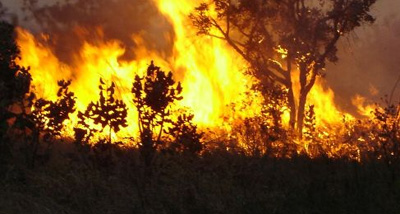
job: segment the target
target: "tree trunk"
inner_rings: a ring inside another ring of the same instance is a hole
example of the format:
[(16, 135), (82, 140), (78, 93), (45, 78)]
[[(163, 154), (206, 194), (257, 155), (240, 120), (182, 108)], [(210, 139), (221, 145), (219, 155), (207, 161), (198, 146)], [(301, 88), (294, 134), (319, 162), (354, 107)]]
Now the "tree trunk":
[(308, 96), (307, 85), (307, 66), (305, 63), (301, 63), (299, 66), (300, 76), (299, 75), (300, 87), (299, 102), (297, 114), (297, 133), (300, 139), (302, 138), (302, 133), (304, 121), (304, 114), (306, 102), (307, 94)]
[(306, 99), (308, 94), (305, 90), (300, 93), (299, 101), (299, 105), (297, 115), (297, 134), (298, 134), (301, 139), (302, 137), (302, 132), (304, 123), (304, 119), (305, 111)]
[(288, 103), (290, 111), (290, 119), (289, 124), (291, 129), (293, 130), (295, 129), (296, 119), (296, 107), (295, 100), (292, 87), (289, 87), (288, 96)]

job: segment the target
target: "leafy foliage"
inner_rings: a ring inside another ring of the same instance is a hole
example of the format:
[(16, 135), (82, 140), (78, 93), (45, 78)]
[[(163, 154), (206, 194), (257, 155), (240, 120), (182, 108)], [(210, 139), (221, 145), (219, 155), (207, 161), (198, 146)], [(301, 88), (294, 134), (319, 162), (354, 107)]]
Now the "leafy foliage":
[[(283, 157), (290, 156), (296, 152), (295, 144), (294, 146), (289, 132), (282, 122), (283, 115), (287, 110), (287, 90), (276, 85), (272, 88), (267, 88), (260, 85), (254, 85), (255, 89), (261, 91), (264, 99), (260, 114), (255, 116), (236, 120), (233, 125), (233, 129), (230, 135), (232, 135), (233, 141), (237, 141), (245, 151), (246, 154), (256, 156), (276, 156)], [(246, 108), (250, 108), (253, 104), (251, 99), (245, 101), (240, 109), (236, 109), (236, 105), (233, 105), (233, 111), (246, 111)], [(281, 147), (283, 143), (286, 148)]]
[[(100, 96), (98, 101), (89, 103), (89, 104), (84, 112), (78, 112), (79, 124), (84, 128), (75, 128), (75, 143), (83, 154), (87, 155), (90, 151), (94, 151), (94, 157), (97, 163), (102, 166), (112, 166), (113, 152), (116, 148), (115, 144), (119, 144), (119, 141), (113, 144), (112, 139), (112, 133), (116, 133), (120, 131), (121, 127), (127, 127), (127, 108), (125, 103), (121, 100), (115, 98), (115, 85), (113, 81), (109, 87), (107, 87), (105, 82), (101, 79), (99, 87), (100, 91), (99, 96)], [(97, 133), (104, 131), (107, 127), (109, 130), (108, 135), (108, 140), (103, 139), (99, 139), (94, 145), (90, 145), (91, 138)], [(101, 127), (97, 129), (96, 125)]]
[(58, 81), (59, 89), (56, 95), (60, 98), (54, 102), (48, 102), (48, 106), (44, 109), (46, 113), (47, 112), (45, 116), (48, 120), (47, 125), (46, 123), (48, 134), (55, 136), (60, 136), (63, 128), (64, 127), (63, 122), (69, 119), (70, 115), (75, 112), (76, 97), (75, 97), (73, 92), (70, 92), (68, 88), (72, 81), (66, 81), (62, 80)]

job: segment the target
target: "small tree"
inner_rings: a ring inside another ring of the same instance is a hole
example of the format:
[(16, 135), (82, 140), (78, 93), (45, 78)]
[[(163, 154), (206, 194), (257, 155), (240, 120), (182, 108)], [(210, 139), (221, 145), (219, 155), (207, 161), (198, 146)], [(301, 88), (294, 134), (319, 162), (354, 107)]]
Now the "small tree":
[[(84, 112), (78, 112), (79, 124), (81, 127), (77, 127), (74, 129), (75, 133), (75, 143), (80, 151), (86, 156), (90, 151), (94, 151), (94, 157), (96, 162), (101, 166), (108, 166), (112, 165), (113, 151), (116, 148), (112, 141), (112, 133), (116, 133), (120, 131), (121, 127), (127, 127), (127, 123), (126, 119), (127, 115), (127, 108), (124, 102), (115, 98), (115, 85), (113, 81), (108, 88), (105, 83), (100, 77), (100, 82), (99, 87), (100, 91), (99, 96), (100, 96), (98, 101), (89, 103), (89, 104)], [(100, 139), (93, 145), (90, 144), (93, 136), (108, 129), (108, 139)]]
[(170, 117), (171, 115), (170, 108), (172, 103), (183, 98), (180, 95), (182, 91), (181, 83), (176, 84), (172, 77), (172, 73), (170, 72), (166, 73), (158, 67), (154, 65), (153, 60), (149, 66), (148, 66), (146, 75), (143, 77), (135, 76), (135, 80), (133, 84), (132, 92), (134, 96), (133, 100), (138, 110), (138, 123), (140, 135), (140, 142), (139, 147), (146, 165), (150, 165), (157, 147), (161, 142), (162, 135), (165, 131), (165, 125), (172, 122)]
[[(100, 97), (98, 101), (89, 103), (85, 112), (78, 112), (79, 124), (85, 128), (75, 128), (75, 139), (78, 143), (83, 144), (89, 143), (91, 137), (97, 132), (101, 132), (108, 128), (108, 139), (105, 144), (105, 140), (100, 140), (98, 147), (101, 147), (101, 150), (108, 151), (109, 158), (111, 158), (112, 150), (112, 133), (116, 133), (120, 131), (121, 127), (127, 127), (127, 123), (126, 119), (127, 115), (127, 108), (125, 103), (121, 100), (115, 99), (115, 85), (113, 81), (110, 87), (107, 87), (104, 81), (100, 78), (100, 86), (99, 84), (100, 94), (99, 92)], [(98, 130), (94, 125), (92, 124), (101, 126)]]
[(55, 136), (61, 136), (62, 130), (64, 127), (64, 122), (70, 118), (70, 114), (73, 114), (75, 111), (76, 98), (73, 92), (69, 91), (68, 87), (69, 87), (72, 81), (66, 81), (62, 80), (58, 82), (59, 89), (57, 95), (58, 99), (54, 102), (50, 101), (45, 109), (46, 114), (47, 122), (45, 130), (47, 133), (44, 138), (51, 138)]

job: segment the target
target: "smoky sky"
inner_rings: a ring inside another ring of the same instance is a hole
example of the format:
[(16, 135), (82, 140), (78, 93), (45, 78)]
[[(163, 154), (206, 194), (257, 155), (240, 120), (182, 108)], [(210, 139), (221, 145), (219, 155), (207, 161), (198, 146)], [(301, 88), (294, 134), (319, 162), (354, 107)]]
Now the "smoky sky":
[[(147, 48), (158, 52), (164, 55), (168, 55), (172, 49), (172, 40), (167, 41), (165, 38), (173, 38), (173, 31), (172, 27), (168, 21), (158, 10), (151, 0), (66, 0), (62, 1), (52, 0), (3, 0), (5, 6), (10, 8), (8, 14), (12, 21), (34, 32), (40, 33), (44, 32), (50, 36), (51, 45), (54, 49), (55, 53), (60, 60), (67, 63), (71, 61), (74, 54), (81, 46), (84, 41), (92, 41), (96, 39), (121, 41), (127, 50), (123, 58), (133, 59), (139, 57), (133, 55), (134, 51), (131, 50), (137, 46), (131, 36), (139, 34), (143, 39)], [(100, 28), (102, 29), (102, 33), (98, 33)], [(169, 33), (171, 36), (164, 36)]]
[(342, 39), (338, 45), (339, 53), (339, 61), (335, 64), (331, 64), (327, 67), (326, 76), (328, 84), (335, 92), (336, 102), (344, 109), (354, 113), (355, 109), (351, 103), (351, 98), (358, 94), (367, 98), (371, 103), (380, 102), (386, 95), (390, 96), (394, 90), (392, 102), (400, 102), (400, 84), (395, 89), (395, 85), (400, 75), (400, 14), (398, 10), (400, 7), (400, 1), (390, 0), (378, 0), (372, 10), (376, 20), (374, 24), (361, 27), (347, 37)]
[[(78, 26), (90, 29), (100, 25), (104, 30), (105, 39), (116, 39), (123, 42), (128, 51), (125, 57), (130, 58), (139, 57), (130, 54), (136, 45), (131, 38), (132, 34), (140, 33), (148, 43), (147, 47), (166, 55), (170, 54), (173, 45), (172, 41), (167, 41), (163, 36), (166, 32), (172, 38), (174, 33), (171, 25), (166, 18), (162, 16), (151, 0), (68, 0), (69, 4), (65, 4), (60, 0), (39, 0), (34, 4), (28, 4), (23, 8), (24, 2), (36, 2), (31, 0), (1, 0), (4, 6), (9, 8), (6, 15), (10, 20), (34, 32), (46, 32), (54, 36), (55, 51), (60, 59), (67, 62), (74, 51), (79, 50), (80, 42), (73, 30)], [(335, 100), (341, 109), (355, 114), (356, 110), (350, 100), (357, 94), (366, 97), (372, 102), (379, 102), (381, 97), (391, 93), (400, 74), (400, 15), (398, 11), (400, 7), (400, 0), (378, 0), (372, 9), (376, 19), (375, 24), (362, 26), (346, 37), (342, 39), (338, 45), (339, 53), (339, 61), (335, 64), (328, 64), (326, 71), (326, 81), (328, 85), (335, 93)], [(400, 102), (400, 84), (394, 93), (393, 101)], [(95, 36), (88, 34), (89, 38)]]

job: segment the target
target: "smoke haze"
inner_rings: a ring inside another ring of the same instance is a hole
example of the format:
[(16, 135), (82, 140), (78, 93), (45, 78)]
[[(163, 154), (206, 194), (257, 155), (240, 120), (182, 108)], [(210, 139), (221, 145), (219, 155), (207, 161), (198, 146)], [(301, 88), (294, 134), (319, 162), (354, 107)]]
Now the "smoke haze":
[[(380, 102), (380, 99), (386, 95), (390, 96), (400, 75), (400, 15), (398, 11), (400, 7), (400, 1), (382, 0), (377, 2), (373, 10), (377, 21), (372, 26), (365, 26), (359, 29), (348, 37), (343, 39), (338, 46), (339, 52), (339, 61), (335, 64), (328, 65), (326, 78), (330, 87), (335, 91), (336, 101), (343, 109), (354, 113), (355, 109), (351, 102), (352, 97), (358, 94), (367, 98), (372, 102)], [(400, 84), (394, 91), (392, 102), (400, 102)]]

